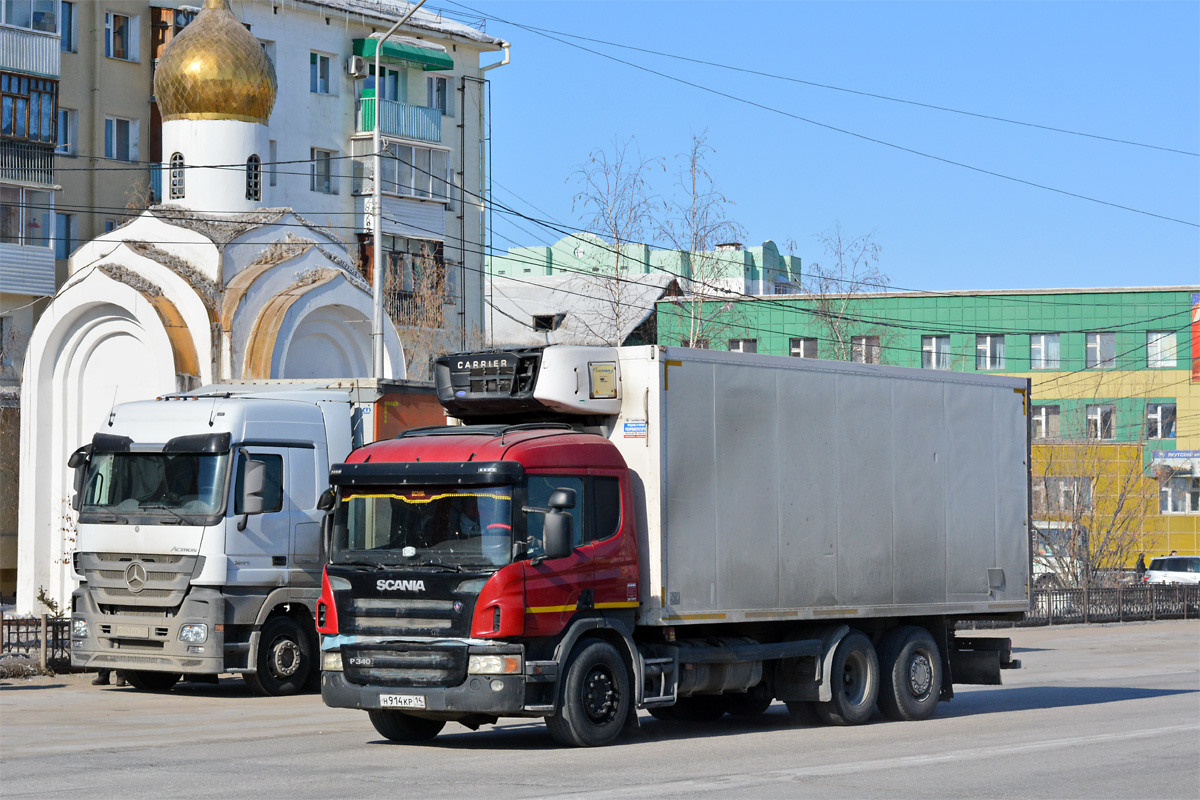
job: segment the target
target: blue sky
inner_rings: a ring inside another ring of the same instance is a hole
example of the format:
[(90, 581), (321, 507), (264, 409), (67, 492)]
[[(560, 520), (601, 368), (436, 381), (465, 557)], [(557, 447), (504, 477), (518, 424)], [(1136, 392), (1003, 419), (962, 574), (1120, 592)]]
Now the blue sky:
[[(488, 17), (487, 32), (512, 42), (512, 63), (492, 72), (492, 166), (497, 201), (534, 215), (578, 225), (570, 177), (592, 149), (632, 137), (644, 156), (670, 159), (686, 150), (692, 135), (708, 131), (711, 171), (751, 243), (793, 241), (805, 263), (822, 258), (815, 236), (838, 221), (850, 233), (872, 233), (883, 249), (882, 266), (896, 287), (929, 290), (1200, 284), (1200, 158), (948, 113), (715, 68), (577, 40), (578, 44), (772, 108), (978, 168), (1190, 223), (1182, 224), (1007, 181), (855, 138), (640, 71), (517, 27), (537, 27), (861, 91), (1200, 154), (1200, 3), (620, 2), (467, 2), (463, 5)], [(523, 232), (497, 213), (495, 247), (547, 243), (556, 237), (522, 221)], [(670, 173), (659, 173), (660, 192), (670, 191)]]

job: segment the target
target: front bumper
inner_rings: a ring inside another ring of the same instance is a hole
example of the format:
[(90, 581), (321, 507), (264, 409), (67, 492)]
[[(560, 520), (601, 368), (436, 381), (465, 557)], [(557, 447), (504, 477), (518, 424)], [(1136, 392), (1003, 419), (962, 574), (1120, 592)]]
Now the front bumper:
[[(352, 683), (342, 671), (323, 671), (321, 679), (322, 700), (330, 707), (375, 710), (385, 708), (380, 696), (387, 695), (422, 698), (424, 707), (397, 708), (448, 717), (476, 714), (495, 716), (545, 716), (546, 711), (527, 707), (528, 690), (535, 683), (537, 689), (546, 688), (546, 682), (523, 674), (467, 674), (460, 685), (452, 686), (398, 686)], [(514, 646), (506, 645), (495, 648), (495, 654), (513, 654)], [(491, 654), (491, 649), (472, 645), (471, 654)]]
[[(201, 674), (219, 674), (224, 672), (224, 631), (225, 600), (218, 591), (211, 589), (192, 589), (174, 613), (167, 617), (120, 613), (102, 613), (85, 586), (75, 593), (72, 617), (71, 664), (75, 668), (133, 670)], [(180, 626), (199, 623), (208, 625), (207, 640), (199, 643), (179, 641)], [(88, 622), (88, 637), (74, 638), (74, 619)]]

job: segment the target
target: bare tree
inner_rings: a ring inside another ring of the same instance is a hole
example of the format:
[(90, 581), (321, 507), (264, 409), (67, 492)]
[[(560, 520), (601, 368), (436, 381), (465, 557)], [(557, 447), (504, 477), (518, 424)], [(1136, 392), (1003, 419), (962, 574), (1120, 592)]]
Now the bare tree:
[(708, 157), (716, 151), (707, 143), (707, 135), (693, 135), (689, 151), (679, 157), (683, 162), (676, 175), (675, 186), (678, 192), (664, 202), (665, 219), (660, 226), (661, 236), (675, 249), (687, 253), (690, 264), (689, 278), (683, 285), (684, 295), (677, 300), (686, 318), (685, 347), (704, 346), (723, 337), (732, 328), (741, 327), (740, 305), (730, 301), (742, 293), (744, 282), (743, 271), (740, 266), (732, 273), (737, 285), (730, 285), (727, 254), (717, 250), (719, 245), (742, 240), (745, 236), (745, 229), (727, 216), (733, 202), (717, 190), (707, 165)]
[(1032, 503), (1034, 520), (1033, 540), (1035, 581), (1042, 586), (1076, 587), (1113, 584), (1132, 561), (1154, 516), (1152, 512), (1158, 493), (1158, 483), (1144, 475), (1142, 453), (1144, 441), (1114, 443), (1087, 438), (1043, 443), (1033, 445)]
[(894, 337), (894, 330), (863, 318), (861, 307), (864, 294), (886, 291), (890, 279), (879, 266), (882, 248), (874, 239), (874, 233), (852, 235), (844, 231), (840, 222), (817, 236), (824, 253), (824, 260), (810, 264), (802, 276), (801, 285), (823, 334), (820, 350), (825, 357), (835, 360), (878, 362), (883, 360), (890, 340)]
[(655, 204), (649, 186), (650, 173), (662, 163), (657, 159), (643, 157), (631, 138), (625, 141), (614, 140), (610, 150), (599, 148), (591, 151), (587, 161), (574, 172), (573, 177), (579, 188), (572, 207), (581, 209), (586, 229), (601, 239), (601, 246), (591, 248), (591, 261), (578, 278), (579, 290), (600, 300), (605, 313), (588, 319), (579, 319), (597, 341), (613, 345), (621, 344), (621, 333), (646, 315), (646, 309), (632, 301), (631, 281), (644, 269), (635, 251), (644, 252), (646, 236), (652, 227)]

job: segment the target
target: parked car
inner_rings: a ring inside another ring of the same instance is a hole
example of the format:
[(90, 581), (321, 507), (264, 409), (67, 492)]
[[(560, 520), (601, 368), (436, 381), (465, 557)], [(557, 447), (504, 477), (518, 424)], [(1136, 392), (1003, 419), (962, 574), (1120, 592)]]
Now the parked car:
[(1153, 558), (1143, 579), (1146, 584), (1200, 584), (1200, 556), (1172, 556)]

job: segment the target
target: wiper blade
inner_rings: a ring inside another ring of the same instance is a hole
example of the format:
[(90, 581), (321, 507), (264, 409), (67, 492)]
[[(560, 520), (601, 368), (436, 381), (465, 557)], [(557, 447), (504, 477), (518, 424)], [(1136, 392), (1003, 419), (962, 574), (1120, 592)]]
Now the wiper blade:
[(183, 524), (190, 524), (187, 519), (176, 512), (168, 506), (164, 504), (149, 504), (141, 506), (141, 508), (150, 509), (160, 509), (165, 511), (170, 514)]

